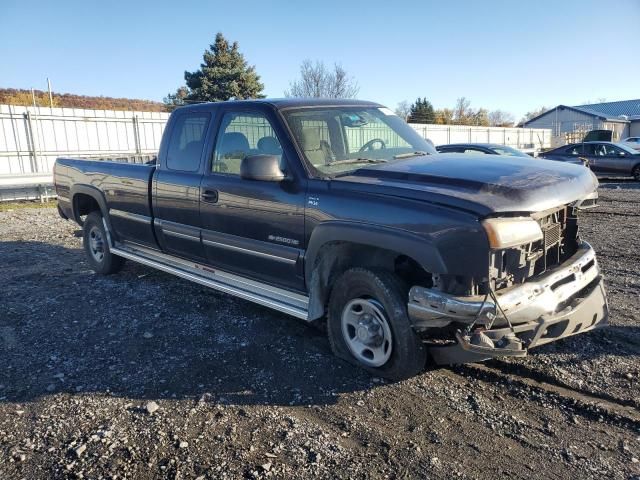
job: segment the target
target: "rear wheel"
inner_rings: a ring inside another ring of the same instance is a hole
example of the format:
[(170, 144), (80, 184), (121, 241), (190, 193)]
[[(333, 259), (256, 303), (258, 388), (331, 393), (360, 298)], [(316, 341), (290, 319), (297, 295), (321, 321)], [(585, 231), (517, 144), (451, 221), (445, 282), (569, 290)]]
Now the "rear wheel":
[(426, 348), (411, 327), (406, 310), (407, 297), (406, 290), (396, 276), (386, 271), (374, 271), (361, 268), (354, 268), (345, 272), (334, 284), (330, 300), (327, 326), (329, 341), (333, 351), (337, 356), (363, 368), (374, 374), (393, 380), (401, 380), (417, 374), (424, 368), (426, 360)]
[(636, 181), (640, 181), (640, 165), (636, 165), (633, 169), (632, 171), (632, 175)]
[(83, 225), (83, 244), (87, 258), (93, 270), (101, 274), (106, 275), (118, 272), (124, 263), (124, 258), (112, 254), (109, 248), (106, 231), (104, 227), (103, 218), (99, 212), (94, 211), (88, 214)]

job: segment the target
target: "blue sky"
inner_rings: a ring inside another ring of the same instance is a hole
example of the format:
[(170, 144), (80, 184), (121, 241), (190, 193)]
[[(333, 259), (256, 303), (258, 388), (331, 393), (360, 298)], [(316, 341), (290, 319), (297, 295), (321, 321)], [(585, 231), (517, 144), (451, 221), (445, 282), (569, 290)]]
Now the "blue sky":
[(475, 107), (507, 110), (518, 116), (541, 105), (576, 104), (604, 97), (609, 100), (640, 98), (640, 0), (469, 1), (316, 1), (312, 2), (248, 1), (76, 1), (0, 0), (0, 87), (46, 89), (46, 76), (51, 78), (54, 91), (83, 94), (160, 100), (183, 83), (183, 71), (197, 69), (203, 52), (219, 30), (232, 40), (237, 40), (248, 62), (256, 66), (269, 97), (282, 96), (305, 58), (341, 63), (360, 84), (359, 98), (375, 100), (394, 108), (398, 102), (425, 96), (437, 107), (452, 107), (457, 97), (467, 96)]

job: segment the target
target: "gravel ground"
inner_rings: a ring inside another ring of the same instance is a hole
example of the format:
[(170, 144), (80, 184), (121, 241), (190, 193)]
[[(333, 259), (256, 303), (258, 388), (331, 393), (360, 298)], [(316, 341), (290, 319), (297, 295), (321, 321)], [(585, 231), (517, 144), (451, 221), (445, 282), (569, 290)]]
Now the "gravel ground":
[(600, 208), (584, 215), (582, 235), (595, 246), (606, 277), (611, 309), (611, 327), (538, 348), (529, 357), (454, 368), (433, 368), (407, 381), (393, 384), (357, 371), (333, 357), (323, 334), (300, 321), (130, 262), (121, 273), (110, 277), (95, 276), (84, 261), (78, 226), (60, 219), (53, 208), (0, 211), (0, 479), (110, 478), (355, 478), (493, 479), (498, 477), (572, 479), (600, 478), (640, 479), (640, 300), (638, 237), (640, 190), (633, 183), (602, 185)]

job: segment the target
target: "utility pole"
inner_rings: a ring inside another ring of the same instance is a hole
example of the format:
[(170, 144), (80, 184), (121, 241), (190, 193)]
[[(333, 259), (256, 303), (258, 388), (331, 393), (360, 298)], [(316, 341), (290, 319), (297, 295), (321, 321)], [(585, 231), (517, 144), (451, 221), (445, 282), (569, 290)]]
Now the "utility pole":
[(50, 79), (47, 76), (48, 92), (49, 92), (50, 108), (53, 108), (52, 92)]
[(34, 89), (33, 87), (31, 89), (32, 99), (34, 110), (36, 107), (36, 103)]

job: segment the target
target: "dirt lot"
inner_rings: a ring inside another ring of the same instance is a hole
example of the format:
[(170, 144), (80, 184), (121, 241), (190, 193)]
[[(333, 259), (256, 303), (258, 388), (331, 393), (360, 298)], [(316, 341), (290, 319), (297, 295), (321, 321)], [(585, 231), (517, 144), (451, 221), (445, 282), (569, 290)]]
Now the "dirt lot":
[(408, 381), (392, 384), (354, 370), (332, 356), (323, 334), (302, 322), (130, 262), (118, 276), (95, 276), (84, 261), (77, 225), (58, 219), (55, 209), (18, 209), (0, 213), (0, 478), (137, 478), (429, 478), (433, 479), (466, 478), (640, 479), (640, 242), (640, 189), (633, 183), (603, 185), (600, 208), (584, 215), (582, 235), (595, 246), (608, 283), (612, 327), (539, 348), (527, 358), (452, 368), (433, 368)]

